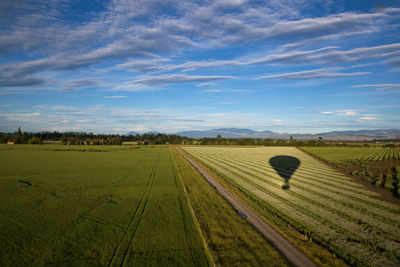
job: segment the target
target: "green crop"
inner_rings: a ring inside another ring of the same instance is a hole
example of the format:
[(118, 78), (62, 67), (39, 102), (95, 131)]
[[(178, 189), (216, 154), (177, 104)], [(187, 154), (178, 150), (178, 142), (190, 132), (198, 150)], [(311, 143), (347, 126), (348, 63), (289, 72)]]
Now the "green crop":
[(210, 264), (205, 254), (198, 230), (195, 226), (184, 192), (174, 166), (168, 147), (125, 147), (117, 146), (97, 147), (89, 146), (69, 147), (53, 145), (34, 146), (26, 145), (5, 146), (0, 146), (0, 266), (41, 266), (45, 265), (86, 266), (141, 266), (146, 265), (169, 266), (206, 266)]

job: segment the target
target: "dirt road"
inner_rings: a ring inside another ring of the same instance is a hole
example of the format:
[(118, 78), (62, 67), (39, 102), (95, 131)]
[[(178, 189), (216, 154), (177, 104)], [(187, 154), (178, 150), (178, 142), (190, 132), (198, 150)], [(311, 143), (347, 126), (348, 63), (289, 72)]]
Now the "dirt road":
[(244, 218), (260, 232), (264, 237), (267, 240), (275, 246), (287, 259), (291, 263), (296, 266), (316, 266), (316, 264), (309, 259), (299, 250), (295, 247), (286, 239), (270, 226), (263, 220), (253, 212), (250, 208), (245, 205), (235, 196), (216, 181), (216, 179), (212, 176), (198, 164), (193, 160), (187, 156), (177, 147), (177, 150), (193, 167), (197, 169), (202, 176), (223, 196), (238, 213), (242, 217)]

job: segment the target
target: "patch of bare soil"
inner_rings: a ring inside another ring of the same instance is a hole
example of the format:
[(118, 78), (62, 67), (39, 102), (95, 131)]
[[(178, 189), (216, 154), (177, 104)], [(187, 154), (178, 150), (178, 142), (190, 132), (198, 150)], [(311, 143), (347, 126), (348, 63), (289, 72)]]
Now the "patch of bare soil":
[[(400, 168), (400, 161), (396, 160), (370, 161), (357, 161), (355, 160), (338, 164), (329, 163), (307, 152), (303, 151), (304, 152), (318, 160), (328, 165), (332, 168), (351, 178), (356, 182), (365, 186), (366, 189), (381, 194), (377, 199), (400, 205), (400, 196), (398, 190), (400, 190), (400, 176), (399, 172)], [(386, 179), (390, 179), (391, 176), (393, 189), (387, 188), (385, 190), (385, 185)]]
[[(377, 198), (400, 205), (400, 201), (398, 191), (397, 193), (398, 188), (397, 188), (399, 181), (395, 179), (397, 174), (395, 170), (396, 167), (399, 167), (399, 163), (393, 160), (391, 161), (373, 161), (368, 163), (370, 164), (366, 166), (361, 163), (357, 162), (353, 162), (336, 166), (330, 163), (329, 165), (349, 177), (353, 178), (356, 182), (364, 185), (370, 190), (378, 193), (382, 196)], [(384, 187), (388, 175), (392, 176), (393, 181), (392, 183), (393, 189), (388, 189)], [(380, 185), (379, 184), (378, 180), (381, 180)]]

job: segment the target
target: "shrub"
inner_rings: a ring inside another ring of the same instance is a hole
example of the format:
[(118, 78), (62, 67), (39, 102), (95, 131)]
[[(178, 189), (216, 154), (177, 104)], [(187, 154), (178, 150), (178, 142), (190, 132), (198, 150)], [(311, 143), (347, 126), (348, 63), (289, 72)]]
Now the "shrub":
[(387, 174), (386, 176), (385, 185), (384, 183), (384, 188), (388, 190), (392, 190), (394, 189), (393, 182), (393, 176), (391, 174)]
[(28, 144), (43, 144), (43, 140), (41, 138), (37, 137), (33, 137), (28, 140)]
[(376, 182), (375, 180), (375, 185), (376, 187), (380, 187), (383, 181), (383, 175), (382, 174), (378, 174), (380, 175), (378, 176)]

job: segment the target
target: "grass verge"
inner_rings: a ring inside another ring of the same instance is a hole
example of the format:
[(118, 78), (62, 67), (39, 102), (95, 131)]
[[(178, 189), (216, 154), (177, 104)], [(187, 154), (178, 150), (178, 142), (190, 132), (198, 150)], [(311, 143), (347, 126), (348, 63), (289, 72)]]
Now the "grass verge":
[(270, 244), (250, 225), (242, 218), (235, 211), (224, 198), (220, 196), (214, 188), (180, 155), (176, 152), (175, 148), (170, 148), (174, 156), (177, 170), (180, 176), (189, 200), (201, 229), (206, 244), (215, 264), (219, 266), (288, 266), (286, 259)]

